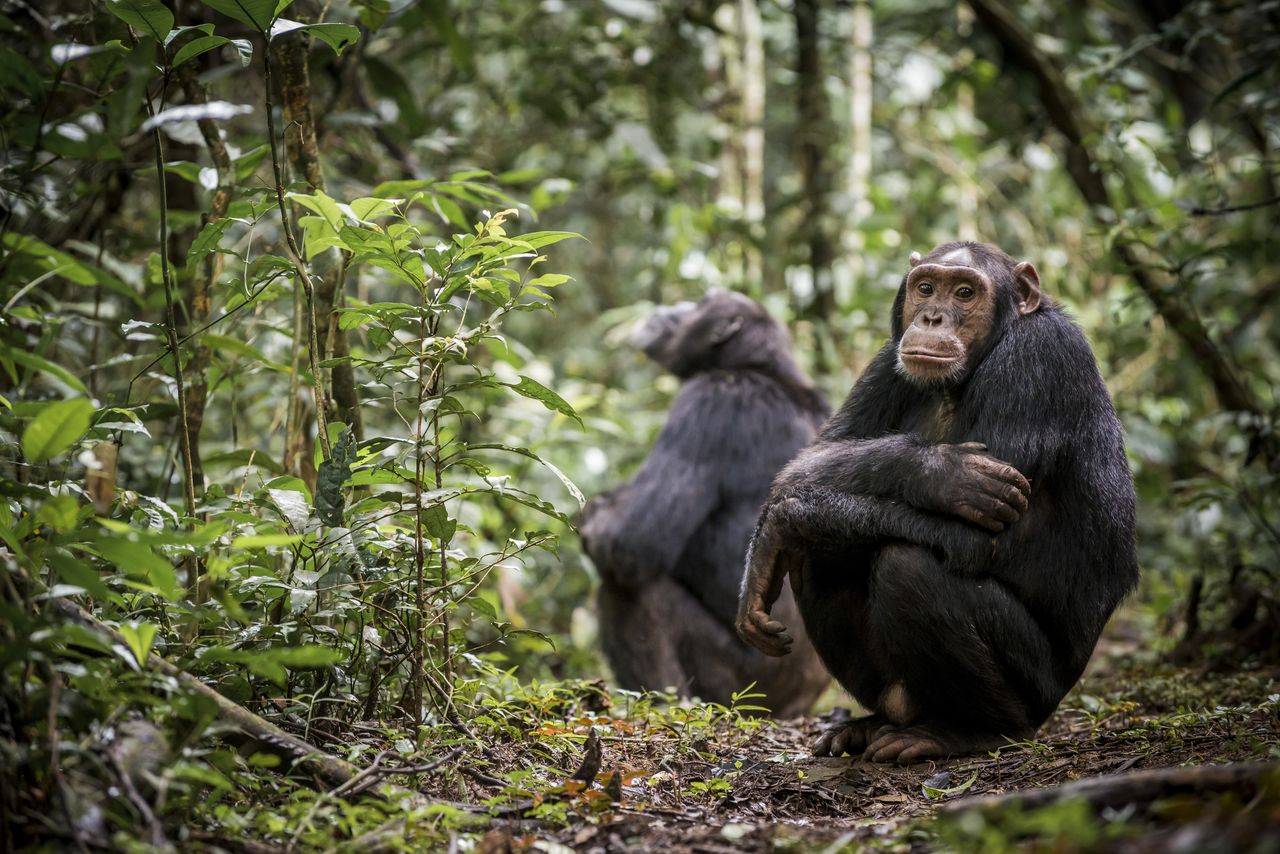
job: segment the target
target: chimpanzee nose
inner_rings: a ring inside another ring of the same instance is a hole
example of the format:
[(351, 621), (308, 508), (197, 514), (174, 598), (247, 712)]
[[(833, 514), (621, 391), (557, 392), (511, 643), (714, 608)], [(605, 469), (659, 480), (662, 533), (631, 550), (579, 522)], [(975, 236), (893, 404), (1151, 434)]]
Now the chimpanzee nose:
[(922, 326), (929, 327), (934, 327), (941, 326), (944, 319), (942, 313), (936, 310), (926, 309), (920, 313), (919, 320)]

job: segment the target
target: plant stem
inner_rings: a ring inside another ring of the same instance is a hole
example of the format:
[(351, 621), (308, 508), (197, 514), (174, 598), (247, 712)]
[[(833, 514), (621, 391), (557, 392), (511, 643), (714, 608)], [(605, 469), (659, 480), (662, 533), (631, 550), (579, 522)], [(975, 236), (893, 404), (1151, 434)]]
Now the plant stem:
[(422, 496), (422, 482), (425, 474), (423, 456), (424, 427), (422, 409), (425, 402), (426, 384), (424, 375), (425, 361), (426, 320), (425, 313), (419, 319), (419, 330), (416, 407), (414, 434), (415, 440), (414, 515), (415, 597), (417, 614), (414, 633), (413, 670), (414, 722), (420, 726), (422, 722), (424, 671), (425, 641), (423, 633), (426, 608), (425, 553)]
[[(160, 260), (166, 308), (166, 329), (169, 347), (174, 363), (174, 374), (179, 415), (179, 434), (183, 467), (184, 506), (187, 518), (193, 518), (195, 513), (195, 492), (192, 468), (192, 450), (189, 430), (186, 394), (181, 362), (181, 356), (173, 291), (172, 273), (168, 255), (169, 247), (167, 190), (165, 181), (163, 143), (160, 126), (156, 125), (152, 130), (153, 147), (158, 179)], [(156, 111), (148, 92), (146, 99), (146, 104), (149, 116), (154, 119)], [(192, 589), (196, 588), (198, 580), (194, 571), (190, 580)], [(167, 88), (168, 71), (166, 68), (163, 87)]]

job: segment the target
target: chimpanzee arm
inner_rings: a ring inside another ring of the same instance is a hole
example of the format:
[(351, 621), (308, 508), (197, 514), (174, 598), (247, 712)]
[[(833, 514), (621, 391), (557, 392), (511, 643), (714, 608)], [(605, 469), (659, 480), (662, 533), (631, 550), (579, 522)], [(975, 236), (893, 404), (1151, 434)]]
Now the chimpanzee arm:
[(771, 489), (769, 504), (779, 503), (813, 490), (850, 496), (865, 496), (901, 502), (923, 511), (954, 516), (997, 533), (1017, 520), (1027, 508), (1030, 486), (1016, 469), (987, 455), (983, 444), (928, 444), (915, 435), (900, 434), (871, 439), (825, 439), (807, 448), (780, 472)]
[(996, 544), (990, 534), (966, 523), (926, 513), (897, 500), (854, 495), (812, 486), (765, 508), (749, 550), (736, 623), (740, 636), (768, 655), (782, 655), (789, 652), (791, 642), (784, 625), (770, 617), (771, 607), (779, 595), (784, 577), (791, 571), (793, 589), (797, 586), (796, 570), (802, 565), (805, 553), (812, 547), (835, 549), (860, 545), (872, 546), (897, 541), (924, 546), (938, 552), (948, 569), (957, 574), (977, 572), (989, 563)]
[(905, 382), (898, 374), (896, 349), (890, 341), (863, 374), (838, 412), (829, 420), (818, 439), (785, 467), (774, 480), (769, 502), (775, 503), (814, 486), (841, 493), (897, 500), (927, 512), (951, 515), (997, 532), (1016, 520), (1026, 509), (1029, 484), (1015, 468), (984, 453), (986, 448), (974, 442), (959, 445), (930, 443), (918, 434), (902, 432), (898, 425), (910, 422), (909, 411), (921, 412), (937, 405), (927, 394)]
[(654, 577), (670, 573), (693, 535), (721, 503), (722, 479), (739, 471), (751, 461), (734, 437), (742, 433), (742, 421), (758, 417), (752, 410), (749, 385), (714, 376), (699, 376), (685, 382), (652, 449), (631, 483), (609, 494), (608, 500), (585, 514), (583, 526), (588, 551), (602, 574), (623, 587), (634, 588)]

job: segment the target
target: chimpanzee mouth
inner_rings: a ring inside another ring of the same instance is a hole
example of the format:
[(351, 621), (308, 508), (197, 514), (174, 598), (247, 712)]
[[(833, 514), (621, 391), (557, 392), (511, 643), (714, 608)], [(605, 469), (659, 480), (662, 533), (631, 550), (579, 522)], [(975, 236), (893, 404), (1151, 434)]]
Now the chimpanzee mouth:
[(960, 359), (960, 355), (952, 353), (941, 353), (915, 349), (901, 351), (900, 357), (930, 364), (950, 364)]

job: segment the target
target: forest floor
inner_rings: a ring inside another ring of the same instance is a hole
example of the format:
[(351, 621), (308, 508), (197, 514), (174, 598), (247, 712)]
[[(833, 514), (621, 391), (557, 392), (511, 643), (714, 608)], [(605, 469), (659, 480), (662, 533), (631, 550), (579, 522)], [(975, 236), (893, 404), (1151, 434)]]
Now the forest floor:
[[(1242, 800), (1237, 793), (1201, 794), (1097, 813), (1081, 801), (1066, 799), (1035, 809), (956, 810), (961, 799), (1051, 787), (1079, 779), (1146, 769), (1280, 760), (1280, 698), (1275, 673), (1210, 674), (1180, 670), (1131, 669), (1119, 664), (1090, 674), (1032, 742), (1017, 744), (989, 755), (902, 767), (809, 756), (809, 744), (823, 722), (815, 718), (767, 724), (753, 733), (738, 726), (719, 726), (690, 742), (684, 732), (661, 725), (638, 728), (604, 714), (581, 719), (581, 725), (615, 733), (603, 739), (602, 771), (593, 787), (582, 791), (573, 785), (558, 828), (544, 819), (498, 821), (477, 846), (481, 851), (558, 850), (729, 852), (875, 850), (996, 850), (1029, 846), (1056, 850), (1165, 850), (1176, 833), (1181, 850), (1252, 850), (1253, 844), (1280, 838), (1280, 777), (1273, 766), (1253, 797)], [(509, 757), (494, 756), (494, 770), (522, 763), (515, 744)], [(621, 770), (623, 785), (609, 796), (608, 773)]]

